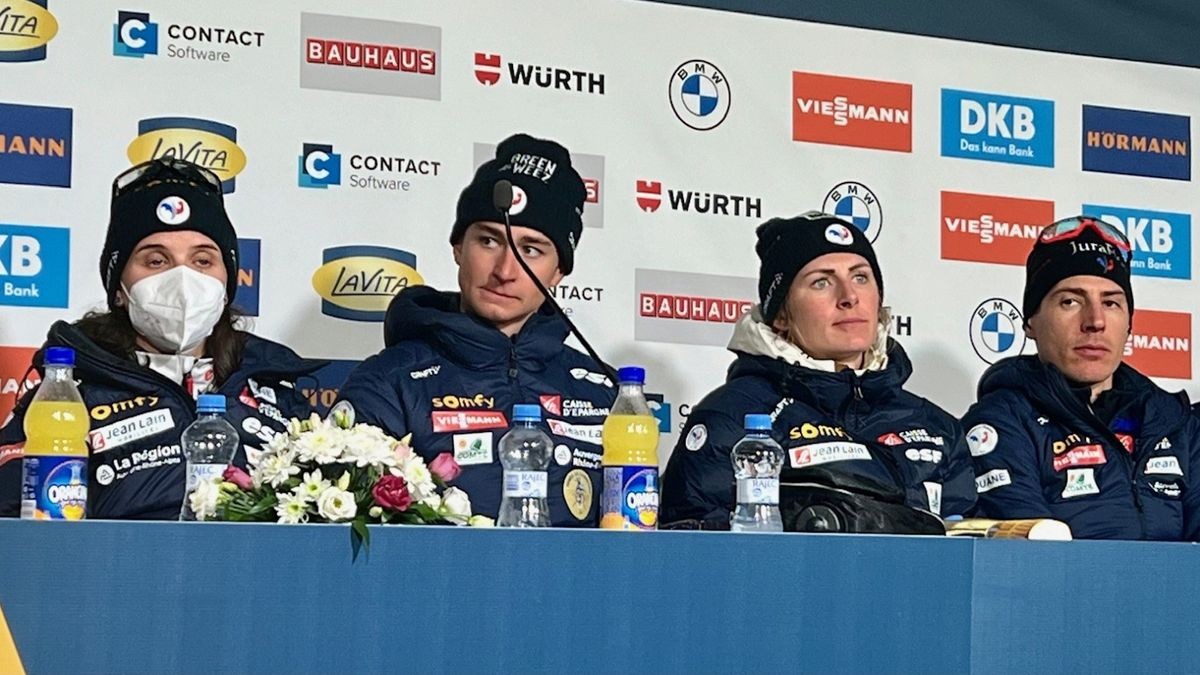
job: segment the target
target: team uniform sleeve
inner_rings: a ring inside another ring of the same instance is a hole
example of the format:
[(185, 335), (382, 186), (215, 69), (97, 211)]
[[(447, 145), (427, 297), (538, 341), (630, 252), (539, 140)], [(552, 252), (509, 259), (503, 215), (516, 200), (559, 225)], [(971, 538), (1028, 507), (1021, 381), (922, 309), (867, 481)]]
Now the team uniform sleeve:
[(0, 431), (0, 517), (17, 517), (20, 512), (23, 454), (25, 439), (23, 424), (25, 413), (37, 388), (27, 392), (14, 409), (12, 416)]
[(1200, 415), (1200, 410), (1193, 413), (1188, 423), (1189, 455), (1189, 477), (1183, 502), (1184, 514), (1184, 541), (1200, 541)]
[(690, 520), (710, 521), (714, 524), (727, 524), (734, 504), (734, 475), (730, 457), (730, 450), (744, 434), (742, 426), (725, 413), (714, 410), (694, 410), (681, 434), (668, 462), (662, 481), (662, 499), (660, 519), (664, 525)]
[(978, 499), (978, 515), (999, 519), (1038, 518), (1051, 517), (1051, 511), (1042, 490), (1035, 439), (1016, 421), (1016, 416), (1007, 406), (999, 405), (982, 406), (976, 403), (962, 420), (968, 446), (973, 461)]
[(974, 466), (965, 435), (961, 427), (955, 422), (952, 427), (951, 446), (944, 483), (941, 513), (945, 516), (973, 516), (977, 507), (977, 497)]
[(377, 357), (372, 357), (359, 364), (350, 374), (340, 389), (338, 400), (333, 409), (335, 410), (344, 402), (353, 406), (356, 422), (372, 424), (379, 427), (395, 438), (400, 439), (409, 432), (410, 427), (402, 403), (399, 388), (389, 375), (389, 371), (380, 364)]

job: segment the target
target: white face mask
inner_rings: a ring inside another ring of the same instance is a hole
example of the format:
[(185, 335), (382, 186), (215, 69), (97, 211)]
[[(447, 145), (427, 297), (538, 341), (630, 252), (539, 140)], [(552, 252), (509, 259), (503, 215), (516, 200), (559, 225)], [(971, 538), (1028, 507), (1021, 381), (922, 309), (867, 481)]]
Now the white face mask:
[(167, 353), (183, 353), (192, 350), (208, 337), (225, 309), (226, 285), (217, 279), (181, 264), (169, 270), (144, 278), (125, 291), (130, 319), (134, 329), (157, 348)]

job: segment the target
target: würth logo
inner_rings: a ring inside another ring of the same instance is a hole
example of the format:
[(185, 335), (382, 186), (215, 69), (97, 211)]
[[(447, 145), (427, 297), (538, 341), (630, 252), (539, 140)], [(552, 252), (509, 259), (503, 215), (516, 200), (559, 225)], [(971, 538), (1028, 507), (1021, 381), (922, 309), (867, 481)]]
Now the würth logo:
[[(704, 192), (692, 190), (679, 190), (667, 188), (666, 193), (671, 210), (701, 214), (757, 218), (762, 218), (762, 205), (759, 197), (712, 192)], [(638, 207), (645, 212), (655, 212), (662, 204), (663, 187), (661, 181), (636, 180), (636, 199)]]
[(475, 70), (475, 78), (481, 84), (488, 86), (499, 84), (503, 75), (507, 72), (509, 82), (514, 85), (527, 86), (534, 86), (545, 89), (572, 91), (579, 93), (605, 95), (605, 74), (545, 65), (534, 65), (508, 61), (506, 70), (502, 55), (476, 52), (474, 56)]

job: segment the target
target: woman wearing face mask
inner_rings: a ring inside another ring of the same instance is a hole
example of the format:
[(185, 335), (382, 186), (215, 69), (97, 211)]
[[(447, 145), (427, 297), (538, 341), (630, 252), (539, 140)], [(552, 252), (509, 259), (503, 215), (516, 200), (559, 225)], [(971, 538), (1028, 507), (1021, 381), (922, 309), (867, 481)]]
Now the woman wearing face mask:
[[(59, 320), (50, 329), (44, 348), (34, 356), (34, 367), (41, 371), (45, 346), (67, 346), (76, 350), (75, 376), (90, 416), (88, 518), (178, 519), (185, 483), (185, 463), (179, 437), (195, 416), (195, 398), (204, 393), (224, 393), (227, 403), (226, 419), (240, 432), (242, 445), (233, 462), (244, 467), (246, 448), (257, 449), (283, 428), (288, 417), (307, 417), (311, 407), (294, 386), (295, 380), (320, 368), (325, 362), (302, 359), (286, 347), (238, 330), (231, 302), (236, 290), (238, 239), (225, 211), (220, 181), (210, 170), (180, 160), (154, 160), (129, 169), (114, 180), (109, 227), (100, 261), (101, 276), (107, 296), (108, 312), (91, 312), (73, 324)], [(34, 391), (28, 392), (0, 433), (0, 515), (15, 516), (19, 513), (24, 413)]]
[(969, 453), (958, 422), (941, 408), (903, 389), (913, 367), (901, 346), (887, 336), (891, 316), (882, 303), (882, 278), (873, 247), (859, 229), (830, 215), (812, 212), (796, 218), (771, 220), (758, 228), (757, 252), (761, 260), (759, 283), (760, 303), (737, 322), (728, 348), (737, 355), (725, 382), (694, 407), (664, 473), (661, 522), (717, 529), (728, 526), (735, 499), (734, 477), (730, 449), (744, 435), (743, 416), (751, 412), (772, 415), (774, 435), (784, 448), (783, 481), (815, 482), (833, 487), (872, 486), (903, 500), (907, 506), (942, 515), (966, 515), (975, 505), (975, 484)]

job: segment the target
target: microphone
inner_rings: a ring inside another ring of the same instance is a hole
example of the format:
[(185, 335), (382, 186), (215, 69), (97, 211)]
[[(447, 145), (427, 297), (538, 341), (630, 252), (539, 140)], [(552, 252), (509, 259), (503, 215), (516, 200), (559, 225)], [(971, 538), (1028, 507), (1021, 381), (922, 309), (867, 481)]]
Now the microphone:
[(507, 244), (521, 268), (532, 281), (557, 314), (567, 325), (571, 333), (575, 335), (590, 357), (607, 376), (614, 385), (618, 382), (617, 374), (607, 363), (603, 361), (571, 320), (562, 310), (548, 290), (528, 266), (514, 240), (509, 213), (512, 207), (514, 195), (512, 183), (504, 178), (494, 183), (492, 196), (494, 207), (503, 214)]

